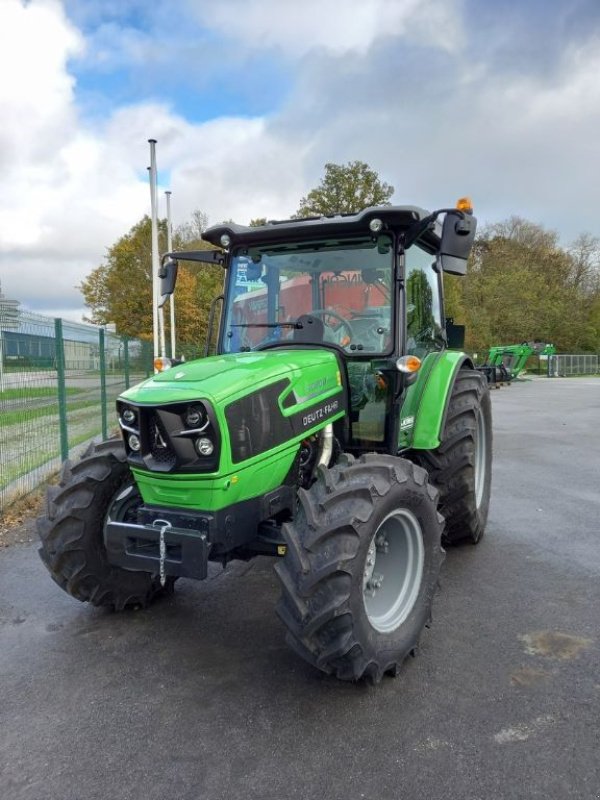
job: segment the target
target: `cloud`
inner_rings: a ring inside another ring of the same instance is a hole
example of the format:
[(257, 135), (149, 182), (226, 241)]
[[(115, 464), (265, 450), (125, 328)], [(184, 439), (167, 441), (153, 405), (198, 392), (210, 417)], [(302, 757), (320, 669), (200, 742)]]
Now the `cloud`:
[[(69, 59), (82, 53), (86, 42), (65, 16), (61, 5), (51, 0), (40, 0), (24, 6), (17, 0), (6, 0), (0, 8), (0, 28), (4, 33), (0, 52), (2, 73), (14, 76), (1, 84), (4, 121), (1, 173), (4, 190), (0, 198), (0, 267), (3, 291), (36, 310), (72, 309), (71, 316), (80, 316), (83, 301), (76, 286), (101, 260), (106, 249), (149, 210), (147, 166), (149, 160), (148, 137), (159, 138), (159, 167), (171, 176), (175, 222), (184, 220), (196, 208), (206, 208), (214, 222), (234, 216), (247, 222), (251, 213), (277, 215), (277, 210), (293, 211), (288, 197), (298, 194), (300, 186), (289, 147), (268, 131), (263, 119), (226, 118), (195, 126), (172, 112), (167, 104), (144, 102), (117, 110), (94, 129), (79, 116), (74, 80), (69, 73)], [(23, 71), (13, 69), (24, 40), (30, 42), (38, 56), (28, 61)]]
[(150, 132), (158, 141), (157, 151), (160, 168), (170, 174), (170, 186), (173, 191), (173, 205), (179, 209), (180, 220), (197, 208), (207, 211), (213, 223), (232, 217), (246, 223), (252, 216), (275, 216), (284, 209), (285, 213), (293, 213), (304, 184), (302, 173), (297, 169), (302, 154), (295, 150), (293, 144), (278, 135), (275, 127), (265, 118), (219, 118), (203, 124), (192, 124), (172, 112), (168, 107), (154, 104), (142, 104), (121, 109), (114, 114), (106, 130), (107, 140), (133, 163), (141, 164), (140, 153), (146, 153), (140, 146)]
[(598, 230), (590, 168), (600, 160), (600, 41), (593, 31), (586, 37), (564, 42), (556, 57), (551, 74), (519, 72), (489, 64), (485, 54), (429, 52), (425, 58), (420, 46), (387, 41), (363, 57), (346, 58), (313, 54), (277, 124), (287, 128), (285, 135), (307, 144), (304, 165), (311, 183), (318, 181), (325, 160), (341, 162), (356, 158), (366, 160), (397, 188), (393, 201), (435, 207), (453, 202), (456, 197), (471, 193), (481, 219), (494, 222), (515, 212), (558, 230), (567, 241), (582, 230)]
[(204, 26), (220, 31), (224, 37), (237, 39), (252, 49), (275, 48), (290, 57), (299, 57), (319, 48), (338, 55), (355, 52), (364, 55), (379, 39), (407, 37), (425, 44), (452, 50), (459, 48), (462, 42), (461, 15), (457, 12), (463, 4), (454, 0), (345, 0), (342, 10), (339, 0), (307, 0), (295, 3), (284, 3), (279, 0), (225, 0), (212, 4), (189, 0), (189, 6), (196, 11)]
[[(5, 0), (1, 7), (0, 44), (0, 68), (3, 78), (0, 82), (0, 101), (3, 111), (3, 123), (0, 129), (0, 167), (5, 170), (23, 166), (31, 172), (43, 169), (48, 152), (59, 144), (64, 125), (68, 121), (74, 81), (65, 71), (66, 59), (83, 50), (83, 40), (66, 19), (59, 4), (50, 0), (27, 8), (16, 0)], [(27, 41), (27, 52), (22, 46)]]
[(65, 16), (62, 5), (54, 0), (40, 0), (24, 5), (18, 0), (4, 0), (0, 7), (0, 72), (5, 78), (0, 84), (0, 100), (3, 111), (3, 123), (0, 133), (0, 167), (3, 189), (0, 199), (0, 251), (3, 289), (19, 299), (24, 298), (33, 308), (56, 304), (81, 307), (81, 298), (75, 287), (104, 249), (126, 226), (136, 220), (143, 206), (144, 188), (130, 163), (126, 161), (100, 137), (87, 130), (79, 118), (75, 96), (75, 82), (68, 69), (69, 59), (81, 55), (85, 46), (84, 39)]

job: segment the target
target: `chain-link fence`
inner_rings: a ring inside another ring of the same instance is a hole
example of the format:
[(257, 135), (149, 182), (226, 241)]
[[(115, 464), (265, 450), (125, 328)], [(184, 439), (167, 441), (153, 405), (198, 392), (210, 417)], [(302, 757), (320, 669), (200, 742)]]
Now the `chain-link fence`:
[(119, 393), (152, 373), (152, 343), (120, 337), (102, 328), (45, 317), (16, 309), (3, 311), (0, 303), (0, 512), (15, 498), (32, 490), (68, 457), (72, 457), (94, 437), (108, 437), (114, 428), (114, 402)]
[[(551, 377), (570, 377), (588, 375), (600, 375), (600, 354), (570, 354), (546, 355), (532, 354), (526, 364), (526, 370), (521, 374), (537, 375)], [(469, 353), (477, 366), (483, 365), (487, 357), (487, 351), (483, 350), (476, 353)]]
[(548, 375), (551, 377), (565, 377), (583, 375), (595, 375), (600, 374), (600, 356), (593, 354), (563, 354), (550, 356), (548, 364)]

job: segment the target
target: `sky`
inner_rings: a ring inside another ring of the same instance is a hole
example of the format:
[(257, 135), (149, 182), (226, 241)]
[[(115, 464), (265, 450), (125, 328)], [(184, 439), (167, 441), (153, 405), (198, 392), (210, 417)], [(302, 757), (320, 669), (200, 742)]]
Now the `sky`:
[(107, 249), (151, 208), (148, 183), (149, 137), (157, 140), (161, 216), (165, 214), (164, 190), (171, 190), (174, 225), (188, 221), (194, 209), (204, 211), (212, 224), (228, 218), (245, 225), (255, 216), (282, 219), (294, 213), (302, 197), (321, 180), (326, 162), (365, 161), (396, 189), (391, 202), (435, 208), (451, 205), (463, 194), (472, 197), (480, 224), (497, 222), (516, 214), (557, 231), (565, 246), (583, 231), (600, 235), (600, 2), (596, 0), (319, 0), (29, 0), (0, 0), (0, 283), (2, 292), (32, 311), (79, 321), (86, 312), (78, 285), (102, 261)]

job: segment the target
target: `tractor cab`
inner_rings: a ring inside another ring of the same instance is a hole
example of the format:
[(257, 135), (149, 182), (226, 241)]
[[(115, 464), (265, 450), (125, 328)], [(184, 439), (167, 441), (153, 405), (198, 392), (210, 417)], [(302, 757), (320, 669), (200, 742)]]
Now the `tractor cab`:
[[(477, 223), (465, 199), (460, 209), (446, 209), (432, 214), (413, 206), (369, 208), (357, 214), (273, 222), (256, 228), (227, 224), (212, 227), (202, 235), (205, 240), (224, 249), (223, 264), (227, 271), (224, 307), (218, 347), (221, 354), (298, 343), (337, 346), (347, 359), (400, 356), (412, 350), (424, 352), (444, 346), (441, 272), (464, 274)], [(443, 213), (447, 214), (443, 226), (437, 219)], [(185, 253), (171, 255), (175, 258), (187, 258)]]

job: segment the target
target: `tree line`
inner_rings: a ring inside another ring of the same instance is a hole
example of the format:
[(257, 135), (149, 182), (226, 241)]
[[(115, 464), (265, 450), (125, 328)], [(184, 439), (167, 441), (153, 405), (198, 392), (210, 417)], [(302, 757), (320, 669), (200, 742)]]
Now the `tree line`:
[[(600, 239), (584, 232), (569, 246), (562, 246), (557, 233), (519, 217), (512, 218), (483, 228), (478, 233), (465, 277), (444, 276), (446, 315), (466, 326), (466, 350), (483, 351), (492, 345), (517, 343), (538, 339), (555, 344), (559, 352), (600, 352)], [(114, 323), (118, 334), (152, 340), (151, 220), (147, 215), (110, 247), (102, 264), (92, 270), (79, 286), (90, 312), (87, 320), (100, 325)], [(364, 162), (356, 161), (343, 165), (327, 163), (321, 183), (301, 199), (295, 218), (355, 212), (367, 206), (388, 205), (394, 189)], [(210, 302), (223, 290), (223, 269), (206, 265), (194, 265), (181, 263), (175, 297), (177, 316), (177, 339), (182, 352), (194, 356), (206, 339)], [(174, 230), (173, 249), (212, 248), (200, 238), (209, 221), (204, 213), (196, 210), (189, 221)], [(166, 251), (166, 220), (159, 221), (159, 250)], [(251, 219), (250, 225), (266, 224), (265, 218)]]
[(517, 343), (538, 339), (555, 344), (559, 352), (600, 352), (600, 239), (586, 233), (582, 234), (568, 247), (561, 247), (557, 233), (519, 217), (485, 227), (477, 236), (465, 278), (445, 276), (446, 313), (458, 323), (466, 325), (466, 348), (472, 350), (481, 350), (493, 345)]

